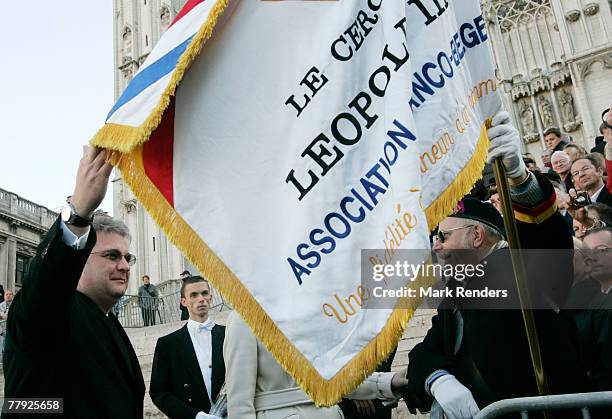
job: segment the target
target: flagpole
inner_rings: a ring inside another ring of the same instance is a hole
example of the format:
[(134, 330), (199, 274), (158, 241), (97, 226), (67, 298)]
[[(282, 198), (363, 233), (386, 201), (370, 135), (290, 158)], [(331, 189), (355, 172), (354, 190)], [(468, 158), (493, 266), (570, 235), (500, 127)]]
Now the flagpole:
[(502, 206), (502, 212), (507, 239), (510, 246), (510, 253), (518, 291), (521, 309), (528, 340), (529, 347), (538, 389), (539, 395), (547, 395), (549, 392), (547, 380), (543, 369), (543, 365), (539, 342), (537, 336), (534, 314), (531, 308), (531, 303), (529, 293), (526, 284), (526, 280), (527, 276), (524, 261), (520, 252), (521, 247), (516, 222), (512, 208), (509, 186), (502, 160), (499, 158), (493, 161), (493, 168), (498, 191)]

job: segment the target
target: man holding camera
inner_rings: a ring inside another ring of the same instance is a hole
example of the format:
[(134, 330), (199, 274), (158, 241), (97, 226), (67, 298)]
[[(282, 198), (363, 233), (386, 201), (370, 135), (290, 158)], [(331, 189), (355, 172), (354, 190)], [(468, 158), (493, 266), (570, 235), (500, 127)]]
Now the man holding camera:
[(612, 195), (605, 186), (603, 179), (603, 170), (598, 159), (591, 155), (587, 155), (574, 161), (571, 167), (571, 173), (573, 182), (576, 188), (579, 192), (575, 194), (570, 193), (573, 197), (574, 206), (583, 206), (595, 202), (599, 202), (612, 207)]

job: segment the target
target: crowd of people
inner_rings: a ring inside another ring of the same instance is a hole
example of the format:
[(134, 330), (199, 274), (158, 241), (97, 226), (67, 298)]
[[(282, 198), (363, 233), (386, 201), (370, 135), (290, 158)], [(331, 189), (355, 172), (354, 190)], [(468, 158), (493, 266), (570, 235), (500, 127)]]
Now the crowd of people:
[[(410, 351), (408, 368), (389, 373), (393, 355), (338, 405), (319, 409), (277, 362), (237, 313), (232, 313), (226, 327), (214, 323), (208, 316), (213, 294), (205, 277), (184, 273), (180, 300), (187, 322), (178, 330), (157, 340), (154, 355), (149, 393), (154, 404), (170, 418), (217, 419), (223, 412), (211, 411), (219, 394), (226, 394), (229, 419), (270, 418), (390, 418), (392, 406), (402, 399), (411, 411), (438, 409), (450, 419), (468, 419), (496, 400), (539, 394), (521, 311), (470, 307), (460, 298), (444, 298), (424, 340)], [(62, 397), (65, 418), (142, 418), (145, 387), (142, 372), (134, 348), (111, 309), (125, 293), (134, 256), (129, 253), (130, 234), (124, 223), (103, 214), (92, 216), (105, 195), (111, 168), (105, 150), (86, 148), (79, 167), (74, 191), (61, 215), (42, 242), (21, 288), (10, 304), (4, 355), (5, 398)], [(539, 167), (533, 156), (521, 154), (521, 138), (504, 111), (493, 117), (488, 160), (501, 159), (506, 170), (521, 246), (526, 249), (579, 249), (589, 255), (580, 264), (569, 258), (551, 261), (544, 275), (529, 279), (531, 298), (543, 306), (534, 313), (549, 393), (573, 393), (612, 389), (611, 301), (612, 277), (611, 181), (604, 176), (612, 161), (612, 109), (603, 114), (603, 146), (588, 155), (583, 148), (564, 138), (558, 129), (549, 129), (543, 134), (547, 148), (542, 154), (543, 166)], [(512, 271), (503, 268), (510, 260), (499, 196), (493, 188), (482, 194), (476, 188), (434, 232), (431, 245), (438, 258), (451, 264), (486, 263), (485, 275), (464, 285), (477, 291), (501, 282), (512, 283)], [(144, 303), (160, 296), (146, 275), (138, 293), (145, 325), (155, 325), (154, 307)], [(51, 312), (57, 327), (51, 329), (45, 321)], [(518, 290), (512, 289), (510, 297), (516, 299)], [(460, 249), (471, 249), (469, 253), (453, 252)], [(451, 286), (458, 281), (446, 278)]]

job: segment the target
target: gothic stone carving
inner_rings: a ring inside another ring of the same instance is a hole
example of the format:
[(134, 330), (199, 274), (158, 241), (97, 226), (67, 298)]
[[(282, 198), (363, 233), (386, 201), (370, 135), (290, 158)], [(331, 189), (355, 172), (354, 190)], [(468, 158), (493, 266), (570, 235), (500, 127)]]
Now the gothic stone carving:
[(586, 15), (588, 16), (592, 16), (598, 13), (599, 9), (599, 4), (597, 3), (588, 3), (583, 10)]
[(160, 10), (160, 20), (163, 27), (167, 27), (171, 22), (171, 14), (169, 9), (167, 5), (163, 5)]
[(569, 11), (568, 11), (565, 16), (566, 20), (571, 23), (576, 22), (580, 17), (580, 10), (574, 9)]
[(130, 54), (132, 50), (132, 31), (130, 27), (126, 26), (123, 31), (122, 34), (122, 43), (123, 43), (122, 47), (123, 49), (124, 55), (130, 55)]
[(519, 73), (514, 75), (512, 79), (512, 86), (511, 90), (513, 101), (516, 101), (522, 97), (531, 95), (531, 90), (529, 84), (524, 79), (523, 75)]
[(541, 91), (549, 90), (549, 83), (546, 77), (542, 73), (542, 68), (536, 68), (532, 70), (532, 80), (530, 81), (530, 85), (532, 94), (535, 94)]
[(137, 209), (136, 202), (135, 198), (130, 200), (121, 202), (124, 206), (127, 213), (131, 213)]
[(571, 79), (571, 76), (569, 67), (559, 62), (556, 62), (551, 65), (552, 71), (549, 77), (550, 83), (553, 89), (564, 84)]
[(578, 69), (581, 79), (584, 79), (589, 76), (592, 72), (592, 68), (595, 63), (600, 62), (605, 69), (612, 69), (612, 53), (606, 53), (608, 54), (598, 56), (591, 59), (583, 63), (578, 63)]
[(132, 66), (130, 66), (128, 65), (122, 69), (122, 72), (123, 76), (126, 81), (130, 81), (133, 75), (133, 71)]
[(524, 135), (525, 140), (533, 134), (536, 134), (536, 126), (535, 115), (532, 106), (525, 101), (523, 101), (520, 110), (520, 116), (521, 122), (525, 136)]
[(551, 127), (555, 125), (554, 120), (552, 104), (548, 101), (544, 95), (540, 95), (538, 99), (538, 104), (541, 118), (543, 125), (545, 129)]
[(528, 84), (524, 82), (521, 82), (521, 83), (513, 85), (512, 90), (512, 96), (514, 101), (515, 101), (522, 97), (528, 96), (532, 95), (531, 94), (530, 88)]
[(569, 89), (563, 89), (560, 94), (559, 99), (561, 106), (562, 113), (564, 125), (564, 129), (569, 132), (575, 131), (580, 125), (580, 121), (577, 117), (575, 112), (574, 101), (573, 97)]
[(563, 118), (565, 122), (574, 122), (575, 120), (574, 100), (570, 92), (565, 88), (561, 93), (559, 100), (562, 106)]

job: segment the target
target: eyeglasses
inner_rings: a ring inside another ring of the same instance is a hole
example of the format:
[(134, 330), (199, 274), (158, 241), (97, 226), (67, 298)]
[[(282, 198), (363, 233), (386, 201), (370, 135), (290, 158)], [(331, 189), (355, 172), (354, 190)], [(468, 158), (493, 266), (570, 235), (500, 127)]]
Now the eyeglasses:
[(593, 170), (596, 168), (593, 166), (586, 166), (576, 171), (570, 173), (574, 177), (580, 176), (579, 175), (587, 172), (588, 171)]
[(116, 249), (112, 249), (104, 251), (96, 252), (92, 252), (91, 255), (99, 255), (109, 260), (114, 263), (118, 263), (123, 257), (129, 266), (133, 266), (136, 262), (136, 256), (132, 254), (128, 253), (124, 255)]
[(437, 241), (441, 243), (443, 243), (450, 237), (450, 233), (459, 230), (471, 227), (473, 227), (473, 225), (465, 225), (467, 226), (459, 227), (455, 228), (444, 231), (440, 230), (438, 232), (434, 237), (434, 242)]
[(550, 163), (554, 166), (557, 165), (566, 164), (570, 162), (570, 160), (568, 159), (562, 159), (560, 160), (553, 161)]

